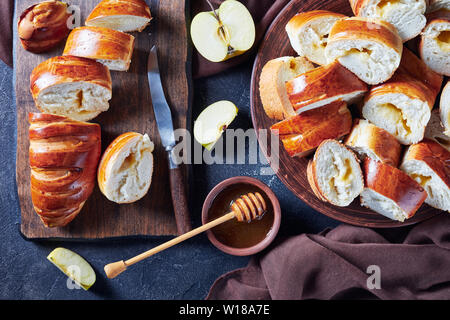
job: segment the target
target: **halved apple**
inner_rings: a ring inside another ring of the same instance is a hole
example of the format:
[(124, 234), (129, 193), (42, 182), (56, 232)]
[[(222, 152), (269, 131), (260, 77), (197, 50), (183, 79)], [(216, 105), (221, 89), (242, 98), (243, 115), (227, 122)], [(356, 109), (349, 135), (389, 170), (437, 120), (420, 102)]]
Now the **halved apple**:
[(198, 117), (194, 124), (194, 136), (197, 141), (208, 150), (211, 150), (214, 145), (220, 138), (223, 132), (234, 119), (238, 112), (238, 108), (230, 101), (223, 100), (212, 104), (203, 110)]
[(86, 260), (76, 253), (70, 250), (60, 247), (53, 250), (46, 258), (71, 279), (81, 287), (85, 290), (87, 290), (95, 283), (96, 279), (96, 275), (94, 270)]
[(251, 48), (255, 40), (255, 25), (251, 15), (245, 6), (238, 1), (232, 0), (226, 0), (220, 5), (219, 9), (209, 12), (201, 12), (194, 17), (191, 24), (191, 35), (193, 43), (199, 53), (208, 60), (215, 62), (220, 62), (241, 54), (245, 52)]

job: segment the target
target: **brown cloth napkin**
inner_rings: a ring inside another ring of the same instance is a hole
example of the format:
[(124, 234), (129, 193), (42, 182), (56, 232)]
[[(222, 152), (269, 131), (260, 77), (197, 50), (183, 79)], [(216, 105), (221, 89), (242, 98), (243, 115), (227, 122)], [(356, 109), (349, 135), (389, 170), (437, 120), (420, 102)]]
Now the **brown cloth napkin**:
[[(290, 299), (450, 299), (450, 215), (444, 213), (407, 229), (374, 230), (366, 228), (342, 225), (332, 230), (327, 230), (318, 235), (303, 234), (280, 241), (267, 250), (262, 255), (253, 257), (247, 267), (230, 272), (216, 279), (206, 299)], [(379, 268), (380, 289), (376, 289), (375, 270)], [(367, 282), (370, 276), (369, 283), (372, 289), (368, 288)]]
[[(211, 62), (202, 57), (194, 48), (192, 55), (192, 72), (193, 78), (199, 78), (216, 74), (229, 68), (237, 65), (247, 60), (253, 56), (257, 49), (259, 43), (262, 39), (266, 30), (272, 21), (290, 0), (240, 0), (249, 10), (254, 20), (256, 29), (256, 35), (255, 42), (251, 50), (244, 54), (219, 63)], [(208, 4), (205, 0), (191, 0), (191, 17), (193, 18), (197, 13), (211, 10)], [(220, 6), (221, 0), (210, 0), (216, 10)]]
[(1, 22), (0, 43), (0, 59), (5, 62), (8, 66), (12, 67), (13, 63), (12, 52), (12, 27), (14, 4), (14, 0), (0, 0), (0, 16)]

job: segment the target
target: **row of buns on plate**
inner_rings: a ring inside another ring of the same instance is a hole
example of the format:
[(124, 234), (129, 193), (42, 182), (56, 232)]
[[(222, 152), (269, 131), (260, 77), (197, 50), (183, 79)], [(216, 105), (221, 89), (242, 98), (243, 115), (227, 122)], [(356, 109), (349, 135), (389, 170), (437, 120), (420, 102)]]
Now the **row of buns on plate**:
[[(272, 133), (279, 136), (286, 152), (291, 156), (304, 157), (315, 154), (308, 162), (307, 175), (312, 191), (319, 199), (337, 206), (347, 206), (359, 197), (361, 204), (391, 219), (402, 221), (413, 216), (424, 202), (437, 209), (450, 212), (450, 85), (446, 84), (441, 92), (444, 76), (450, 76), (449, 38), (450, 26), (449, 14), (450, 1), (355, 1), (349, 0), (356, 17), (350, 17), (323, 10), (297, 13), (286, 25), (286, 31), (292, 47), (299, 56), (274, 58), (264, 65), (260, 75), (259, 89), (262, 105), (268, 117), (280, 121), (271, 126)], [(402, 43), (417, 36), (420, 36), (420, 59)], [(432, 110), (440, 94), (440, 107)], [(353, 105), (354, 120), (349, 109)]]
[(34, 209), (46, 227), (63, 227), (75, 218), (91, 194), (97, 181), (101, 191), (108, 199), (117, 203), (130, 203), (141, 199), (149, 190), (153, 169), (153, 144), (147, 134), (128, 132), (117, 137), (101, 156), (101, 129), (99, 124), (86, 122), (93, 119), (101, 113), (109, 109), (109, 101), (112, 97), (112, 82), (110, 70), (127, 71), (130, 65), (134, 46), (134, 36), (125, 32), (142, 31), (152, 19), (150, 10), (144, 0), (103, 0), (95, 7), (86, 20), (86, 26), (78, 27), (70, 31), (67, 27), (68, 4), (58, 1), (45, 1), (26, 9), (19, 20), (18, 30), (24, 49), (37, 53), (49, 50), (68, 36), (62, 56), (52, 57), (36, 66), (30, 76), (30, 90), (36, 106), (42, 113), (29, 113), (29, 156), (31, 171), (31, 193)]

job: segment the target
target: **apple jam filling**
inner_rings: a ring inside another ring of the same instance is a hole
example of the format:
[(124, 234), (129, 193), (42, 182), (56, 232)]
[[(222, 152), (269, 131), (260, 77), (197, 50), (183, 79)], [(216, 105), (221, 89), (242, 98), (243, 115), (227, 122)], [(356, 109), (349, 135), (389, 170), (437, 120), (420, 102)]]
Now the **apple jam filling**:
[(439, 46), (442, 50), (446, 52), (450, 52), (450, 31), (443, 31), (436, 37), (436, 41)]
[(411, 177), (416, 181), (423, 187), (431, 180), (431, 177), (418, 174), (411, 174)]
[(346, 51), (344, 55), (343, 56), (351, 55), (360, 57), (358, 58), (362, 60), (363, 60), (367, 62), (370, 58), (372, 53), (372, 50), (365, 48), (360, 49), (356, 48), (352, 48), (352, 49)]
[(334, 159), (333, 164), (336, 174), (330, 178), (329, 183), (331, 189), (335, 191), (338, 196), (344, 193), (347, 194), (347, 189), (350, 185), (351, 180), (353, 177), (353, 173), (350, 162), (350, 159), (346, 158), (342, 163), (342, 159)]
[(402, 110), (393, 104), (389, 103), (385, 103), (385, 104), (378, 105), (378, 108), (380, 116), (382, 115), (385, 119), (389, 119), (394, 123), (396, 124), (396, 130), (395, 135), (399, 135), (400, 131), (406, 135), (409, 135), (411, 132), (411, 128), (408, 126), (407, 121), (404, 117), (403, 114)]
[(399, 4), (400, 0), (382, 0), (378, 3), (377, 7), (377, 11), (376, 9), (378, 15), (383, 16), (388, 11), (392, 9), (398, 4)]

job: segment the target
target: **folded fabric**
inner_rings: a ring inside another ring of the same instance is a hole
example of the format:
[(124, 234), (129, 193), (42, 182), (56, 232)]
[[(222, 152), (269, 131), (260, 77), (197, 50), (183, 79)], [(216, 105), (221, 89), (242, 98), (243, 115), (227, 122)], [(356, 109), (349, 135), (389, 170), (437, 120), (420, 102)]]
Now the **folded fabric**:
[(341, 225), (332, 230), (327, 230), (318, 235), (304, 234), (279, 241), (260, 255), (253, 257), (247, 267), (230, 272), (216, 279), (206, 299), (375, 299), (450, 299), (450, 216), (444, 213), (412, 227), (386, 230), (376, 230), (346, 225)]
[(6, 64), (11, 67), (13, 63), (12, 52), (12, 26), (14, 6), (14, 0), (2, 0), (0, 3), (0, 18), (2, 22), (2, 31), (0, 34), (0, 59)]
[[(193, 47), (192, 60), (192, 72), (193, 78), (199, 78), (213, 75), (235, 66), (250, 59), (256, 51), (259, 43), (262, 39), (266, 30), (272, 21), (290, 0), (240, 0), (247, 8), (252, 15), (256, 29), (256, 36), (254, 45), (249, 51), (242, 55), (230, 59), (223, 62), (211, 62), (203, 58)], [(197, 13), (205, 11), (212, 11), (206, 0), (196, 0), (191, 2), (191, 17), (193, 18)], [(219, 0), (210, 0), (210, 1), (216, 10), (223, 1)]]

